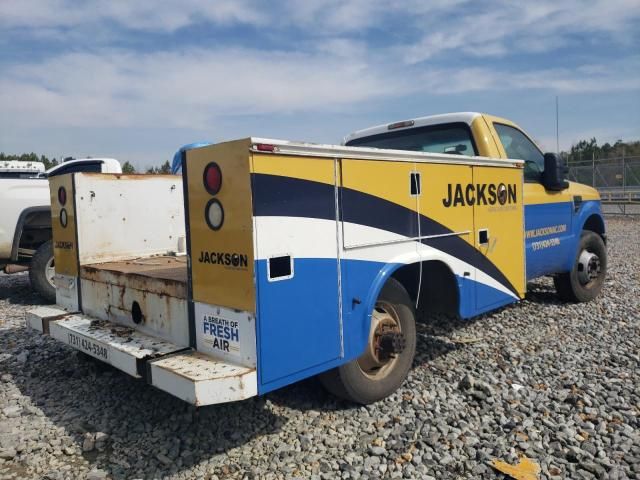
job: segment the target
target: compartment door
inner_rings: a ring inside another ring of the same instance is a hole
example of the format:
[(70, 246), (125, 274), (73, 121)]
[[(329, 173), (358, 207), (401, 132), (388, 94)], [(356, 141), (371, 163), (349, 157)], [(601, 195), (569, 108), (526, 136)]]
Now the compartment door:
[(344, 159), (341, 163), (342, 186), (341, 193), (341, 207), (344, 249), (354, 249), (376, 245), (395, 244), (418, 239), (419, 235), (417, 214), (418, 196), (414, 189), (413, 194), (411, 187), (412, 174), (415, 170), (415, 163), (409, 162)]
[(261, 394), (310, 375), (341, 355), (341, 328), (339, 306), (336, 194), (336, 160), (330, 159), (254, 154), (252, 172), (253, 199), (256, 240), (256, 280), (258, 296), (258, 315), (259, 381)]
[(485, 269), (476, 271), (476, 305), (478, 313), (507, 304), (524, 297), (526, 286), (525, 274), (523, 189), (522, 170), (513, 168), (477, 166), (473, 168), (475, 242), (477, 250), (486, 258)]

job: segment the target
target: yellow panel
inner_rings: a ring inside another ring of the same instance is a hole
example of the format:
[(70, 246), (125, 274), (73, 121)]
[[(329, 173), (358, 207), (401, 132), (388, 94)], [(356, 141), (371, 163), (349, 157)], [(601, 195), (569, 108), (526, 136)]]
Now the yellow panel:
[[(78, 257), (76, 228), (73, 174), (51, 177), (49, 181), (50, 191), (52, 223), (53, 246), (54, 250), (55, 267), (56, 273), (71, 276), (78, 276)], [(58, 199), (58, 191), (61, 186), (65, 189), (67, 198), (65, 205), (61, 205)], [(67, 220), (66, 227), (62, 226), (61, 217), (63, 210), (65, 211)]]
[(454, 232), (470, 231), (472, 233), (460, 236), (473, 245), (473, 205), (460, 205), (454, 208), (444, 206), (449, 196), (449, 185), (454, 189), (456, 184), (466, 185), (472, 183), (472, 167), (464, 165), (428, 164), (417, 164), (416, 169), (421, 175), (421, 194), (419, 198), (420, 214), (429, 218), (445, 226)]
[(342, 186), (382, 198), (415, 211), (417, 206), (416, 197), (410, 195), (410, 172), (414, 170), (415, 164), (407, 162), (379, 161), (365, 160), (354, 160), (342, 161)]
[(581, 196), (583, 201), (592, 200), (600, 200), (600, 195), (597, 189), (590, 186), (578, 183), (573, 182), (569, 182), (569, 188), (565, 191), (573, 196), (577, 195)]
[(495, 139), (492, 133), (492, 129), (487, 126), (487, 122), (485, 121), (484, 116), (478, 116), (472, 121), (471, 128), (472, 132), (478, 151), (478, 155), (491, 158), (507, 158), (501, 154)]
[(567, 202), (573, 201), (573, 196), (581, 196), (583, 201), (592, 200), (601, 200), (597, 191), (591, 187), (573, 182), (569, 182), (569, 188), (558, 192), (546, 190), (539, 182), (532, 183), (525, 183), (525, 204), (530, 205), (554, 203)]
[[(522, 170), (511, 168), (487, 167), (475, 167), (473, 175), (473, 184), (478, 185), (496, 185), (496, 191), (500, 191), (500, 184), (504, 184), (507, 189), (504, 204), (496, 200), (492, 206), (489, 202), (475, 202), (475, 225), (476, 233), (475, 237), (476, 247), (484, 255), (499, 269), (517, 290), (523, 299), (526, 289), (525, 271), (523, 194), (522, 183)], [(485, 245), (479, 245), (477, 231), (485, 228), (489, 230), (489, 243)]]
[(539, 183), (527, 182), (529, 183), (525, 183), (525, 205), (531, 205), (552, 203), (567, 202), (572, 201), (572, 197), (569, 193), (568, 189), (557, 192), (548, 191)]
[[(249, 138), (191, 150), (187, 152), (187, 177), (188, 191), (184, 193), (188, 198), (192, 286), (193, 297), (195, 301), (248, 311), (255, 312), (253, 225), (250, 172), (250, 145)], [(216, 162), (222, 171), (222, 187), (215, 197), (205, 190), (203, 180), (204, 169), (209, 162)], [(218, 199), (224, 208), (224, 221), (222, 227), (216, 232), (209, 227), (205, 219), (206, 204), (213, 198)]]
[(327, 170), (327, 165), (326, 158), (304, 157), (299, 157), (288, 155), (263, 154), (255, 153), (253, 157), (252, 168), (252, 173), (256, 173), (283, 176), (319, 182), (334, 185), (334, 173), (333, 166)]

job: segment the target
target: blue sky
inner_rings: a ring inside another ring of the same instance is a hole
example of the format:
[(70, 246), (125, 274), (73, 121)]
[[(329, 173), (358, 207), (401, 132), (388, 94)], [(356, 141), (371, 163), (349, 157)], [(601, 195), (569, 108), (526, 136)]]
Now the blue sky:
[(640, 0), (542, 1), (533, 2), (444, 0), (389, 2), (374, 0), (257, 1), (245, 0), (165, 0), (161, 2), (46, 0), (1, 0), (0, 15), (0, 151), (15, 153), (33, 151), (51, 156), (112, 156), (142, 167), (168, 160), (180, 145), (202, 140), (221, 141), (252, 135), (338, 144), (352, 130), (412, 117), (456, 111), (483, 111), (512, 119), (531, 134), (546, 150), (555, 150), (555, 96), (559, 95), (561, 149), (593, 135), (601, 142), (640, 139)]

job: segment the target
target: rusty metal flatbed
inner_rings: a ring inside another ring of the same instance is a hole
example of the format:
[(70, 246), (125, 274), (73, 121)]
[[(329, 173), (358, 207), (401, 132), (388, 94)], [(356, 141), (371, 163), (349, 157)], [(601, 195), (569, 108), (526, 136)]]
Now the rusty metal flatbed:
[(162, 295), (166, 295), (178, 298), (186, 298), (187, 267), (186, 257), (164, 256), (156, 256), (152, 257), (146, 257), (130, 260), (90, 264), (81, 266), (80, 277), (84, 279), (124, 287), (133, 288)]

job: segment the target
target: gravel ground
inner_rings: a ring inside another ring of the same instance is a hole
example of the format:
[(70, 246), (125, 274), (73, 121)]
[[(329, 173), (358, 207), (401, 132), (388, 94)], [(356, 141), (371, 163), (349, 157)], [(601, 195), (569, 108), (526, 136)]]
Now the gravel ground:
[(640, 478), (640, 370), (640, 220), (609, 219), (610, 271), (604, 294), (594, 303), (578, 305), (558, 303), (548, 279), (532, 283), (527, 300), (470, 322), (435, 320), (420, 326), (417, 359), (408, 379), (396, 395), (369, 407), (356, 407), (330, 397), (314, 378), (246, 402), (196, 409), (108, 367), (103, 369), (50, 339), (29, 333), (24, 326), (24, 312), (40, 302), (24, 275), (0, 278), (0, 478), (250, 478), (504, 478), (487, 464), (494, 457), (514, 463), (522, 452), (540, 464), (543, 478)]

